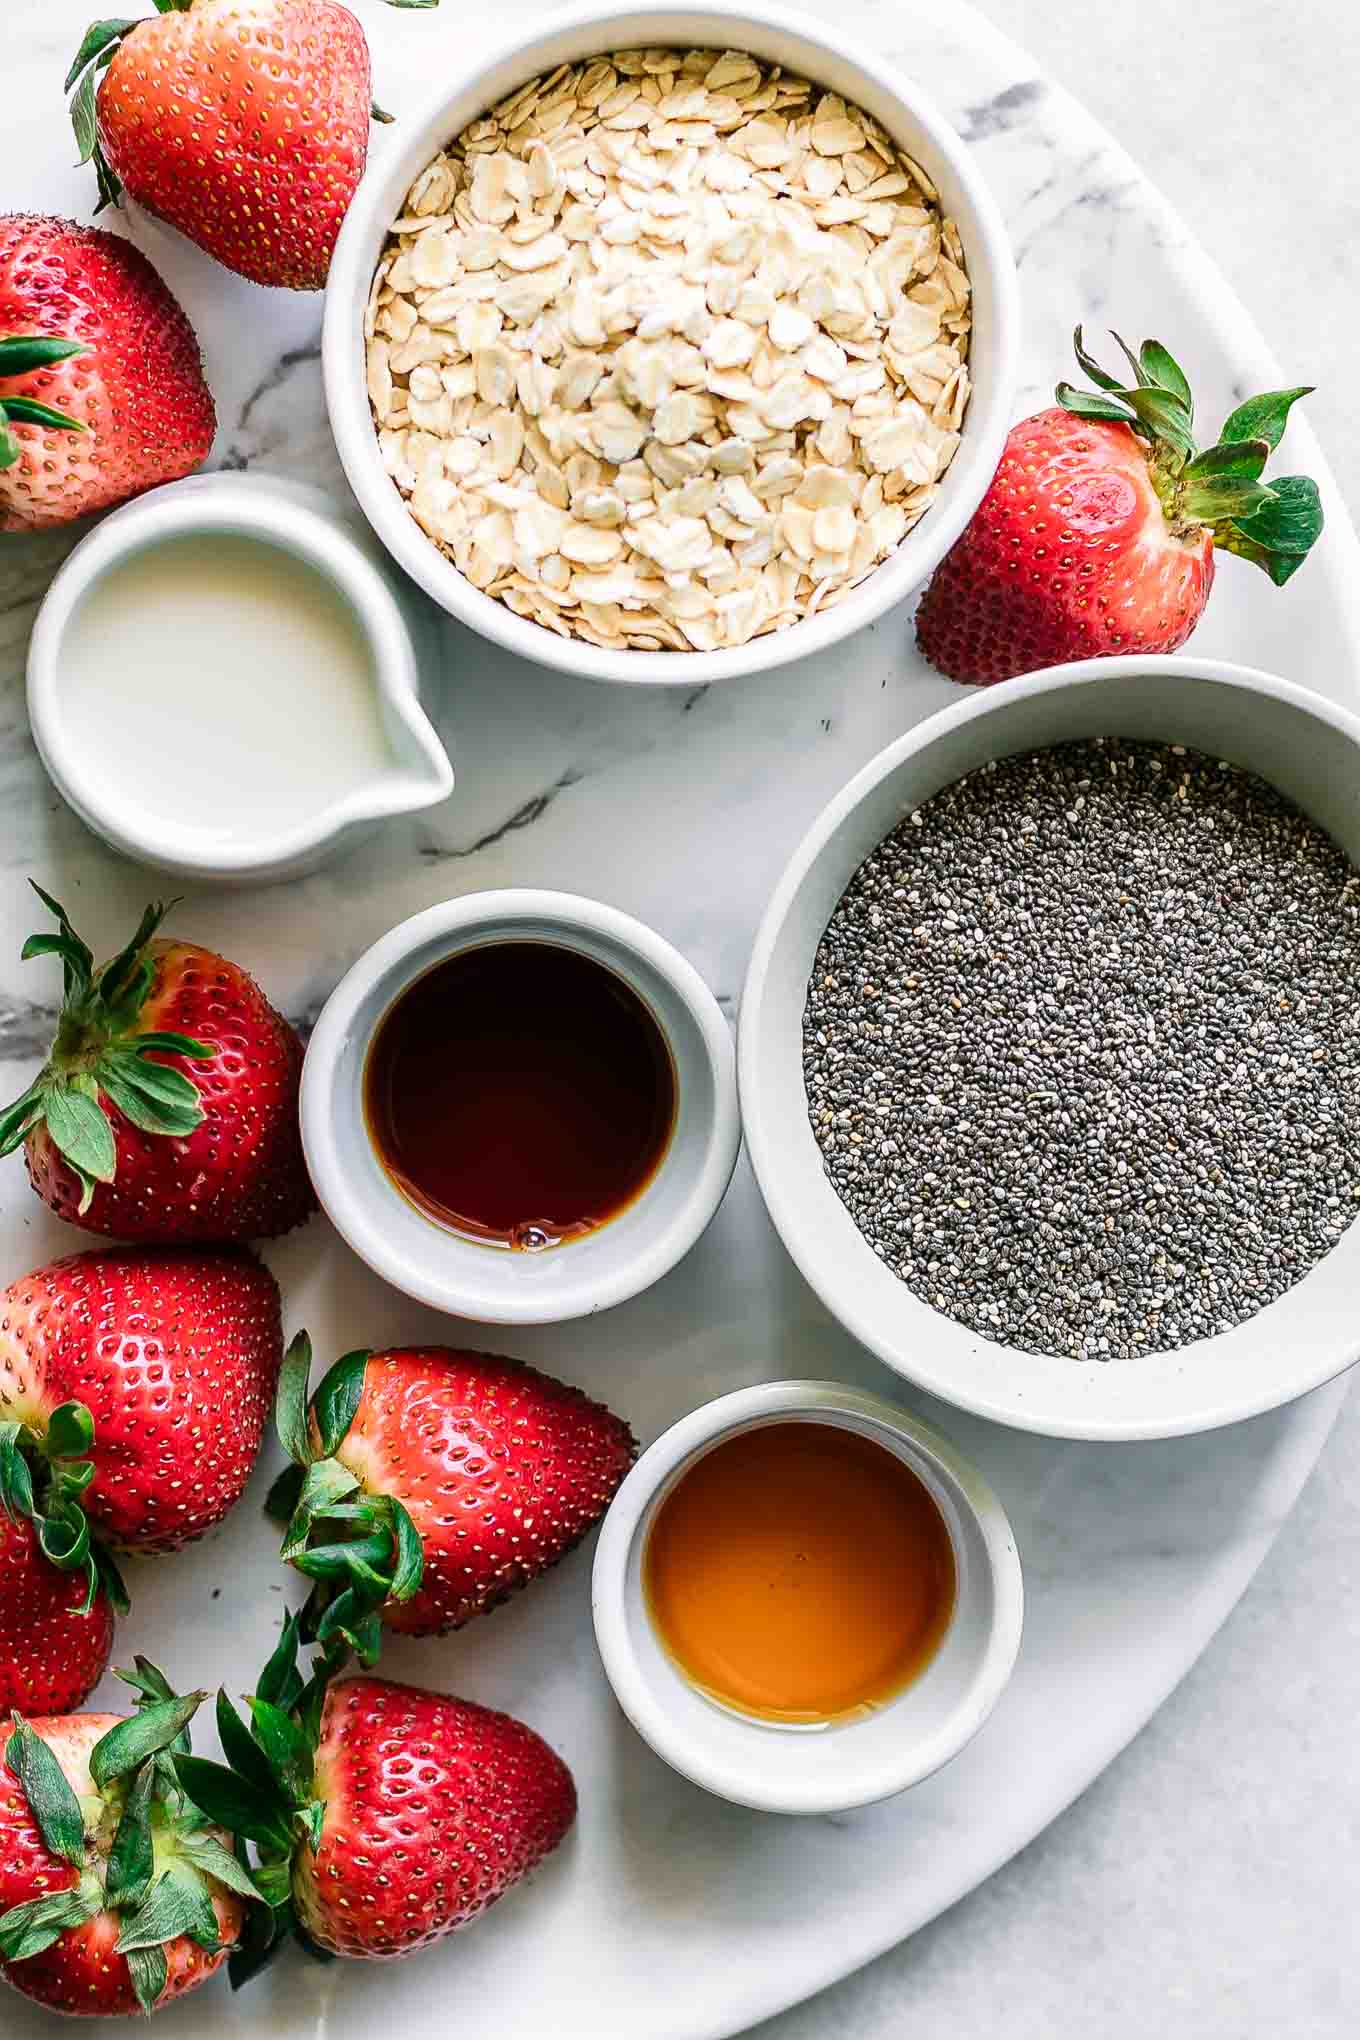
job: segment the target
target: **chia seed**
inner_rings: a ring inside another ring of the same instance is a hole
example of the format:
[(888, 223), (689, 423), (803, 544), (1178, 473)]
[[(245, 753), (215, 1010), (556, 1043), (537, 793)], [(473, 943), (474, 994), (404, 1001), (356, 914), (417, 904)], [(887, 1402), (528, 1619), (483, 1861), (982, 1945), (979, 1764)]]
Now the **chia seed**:
[(805, 1004), (803, 1061), (810, 1119), (831, 1182), (868, 1244), (917, 1296), (975, 1333), (1037, 1353), (1110, 1361), (1168, 1349), (1232, 1328), (1290, 1289), (1337, 1241), (1360, 1209), (1360, 874), (1327, 835), (1260, 777), (1184, 748), (1101, 738), (990, 763), (940, 792), (889, 834), (857, 871), (822, 937)]

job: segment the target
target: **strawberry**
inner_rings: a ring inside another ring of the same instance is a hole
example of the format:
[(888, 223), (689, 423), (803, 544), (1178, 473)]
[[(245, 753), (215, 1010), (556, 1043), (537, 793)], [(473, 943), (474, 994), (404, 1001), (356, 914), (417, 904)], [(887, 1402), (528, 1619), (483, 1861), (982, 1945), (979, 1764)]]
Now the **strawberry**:
[(81, 1705), (102, 1676), (110, 1658), (114, 1629), (114, 1610), (108, 1589), (99, 1584), (88, 1609), (81, 1608), (69, 1570), (59, 1569), (43, 1552), (35, 1525), (0, 1510), (0, 1719), (15, 1710), (28, 1715), (65, 1713)]
[(16, 1722), (0, 1762), (0, 1972), (16, 1989), (52, 2009), (93, 2017), (155, 2010), (212, 1976), (239, 1937), (247, 1900), (258, 1896), (248, 1873), (231, 1851), (229, 1834), (212, 1827), (186, 1799), (172, 1771), (175, 1755), (188, 1748), (187, 1725), (204, 1695), (175, 1696), (159, 1672), (139, 1658), (137, 1673), (124, 1675), (142, 1694), (138, 1715), (72, 1714)]
[(576, 1818), (576, 1792), (569, 1768), (535, 1732), (514, 1718), (475, 1703), (363, 1675), (303, 1686), (295, 1668), (297, 1622), (294, 1616), (251, 1704), (253, 1735), (223, 1693), (218, 1697), (218, 1726), (231, 1769), (189, 1756), (174, 1760), (183, 1788), (208, 1816), (253, 1841), (259, 1854), (256, 1882), (274, 1908), (272, 1921), (257, 1914), (232, 1969), (233, 1984), (247, 1981), (295, 1926), (311, 1946), (331, 1954), (374, 1960), (411, 1954), (474, 1920), (558, 1846)]
[(0, 1504), (32, 1519), (57, 1562), (85, 1573), (90, 1591), (117, 1585), (99, 1550), (86, 1557), (90, 1528), (119, 1551), (174, 1552), (218, 1524), (241, 1496), (259, 1450), (279, 1370), (281, 1346), (279, 1290), (268, 1270), (243, 1250), (114, 1249), (71, 1255), (13, 1283), (0, 1298)]
[(282, 1554), (315, 1582), (305, 1630), (329, 1649), (353, 1648), (367, 1665), (377, 1658), (380, 1623), (412, 1635), (443, 1634), (495, 1606), (560, 1560), (601, 1517), (637, 1453), (628, 1425), (583, 1393), (514, 1360), (439, 1347), (349, 1353), (334, 1365), (308, 1403), (311, 1346), (303, 1333), (291, 1344), (280, 1379), (277, 1428), (293, 1462), (269, 1498), (272, 1512), (288, 1519)]
[(199, 945), (153, 938), (167, 909), (149, 906), (129, 946), (99, 969), (58, 902), (34, 887), (59, 924), (59, 933), (30, 937), (22, 955), (58, 954), (64, 966), (64, 1003), (50, 1057), (32, 1086), (0, 1118), (0, 1155), (25, 1142), (30, 1180), (53, 1212), (92, 1231), (138, 1241), (207, 1242), (277, 1236), (300, 1224), (316, 1207), (303, 1157), (297, 1109), (303, 1045), (244, 970)]
[(0, 532), (62, 525), (190, 473), (208, 456), (215, 430), (215, 413), (193, 329), (176, 301), (142, 253), (121, 238), (56, 218), (24, 214), (0, 216)]
[(103, 205), (122, 189), (230, 269), (260, 284), (314, 291), (324, 285), (337, 235), (365, 167), (370, 106), (370, 54), (360, 22), (335, 0), (156, 0), (160, 13), (151, 19), (99, 21), (87, 32), (66, 82), (82, 161), (94, 159)]
[(1058, 407), (1022, 421), (1009, 435), (998, 470), (974, 518), (936, 571), (918, 608), (916, 637), (925, 659), (953, 680), (985, 685), (1053, 664), (1103, 655), (1172, 652), (1192, 634), (1210, 595), (1217, 549), (1233, 552), (1261, 567), (1281, 586), (1296, 572), (1323, 527), (1316, 484), (1294, 475), (1263, 485), (1260, 476), (1304, 387), (1258, 395), (1232, 411), (1216, 444), (1200, 453), (1192, 436), (1193, 398), (1182, 369), (1157, 341), (1144, 342), (1137, 356), (1115, 335), (1135, 378), (1126, 388), (1087, 354), (1078, 327), (1075, 351), (1096, 392), (1058, 384)]

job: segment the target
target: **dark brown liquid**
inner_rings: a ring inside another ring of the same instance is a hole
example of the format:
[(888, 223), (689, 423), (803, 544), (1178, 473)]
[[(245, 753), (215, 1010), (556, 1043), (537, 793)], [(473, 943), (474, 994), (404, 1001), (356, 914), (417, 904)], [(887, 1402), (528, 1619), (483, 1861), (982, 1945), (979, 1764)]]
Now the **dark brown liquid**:
[(434, 967), (399, 997), (378, 1026), (365, 1067), (365, 1110), (370, 1137), (389, 1176), (414, 1205), (459, 1233), (494, 1244), (533, 1250), (592, 1232), (628, 1206), (650, 1182), (669, 1142), (675, 1117), (675, 1078), (669, 1050), (653, 1016), (633, 991), (610, 970), (575, 951), (545, 943), (507, 941), (467, 950)]

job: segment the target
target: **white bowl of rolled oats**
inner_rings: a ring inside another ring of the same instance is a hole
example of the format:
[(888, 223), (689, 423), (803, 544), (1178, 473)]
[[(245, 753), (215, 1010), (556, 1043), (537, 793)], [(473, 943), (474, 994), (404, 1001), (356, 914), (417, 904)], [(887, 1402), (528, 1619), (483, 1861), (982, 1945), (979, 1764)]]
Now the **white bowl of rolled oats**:
[(604, 681), (700, 684), (802, 658), (867, 624), (919, 587), (965, 525), (993, 474), (1010, 417), (1018, 323), (1015, 271), (1004, 225), (965, 145), (908, 78), (782, 8), (594, 6), (514, 41), (451, 82), (364, 180), (339, 239), (328, 288), (323, 355), (331, 420), (348, 477), (373, 527), (400, 563), (446, 610), (517, 654)]

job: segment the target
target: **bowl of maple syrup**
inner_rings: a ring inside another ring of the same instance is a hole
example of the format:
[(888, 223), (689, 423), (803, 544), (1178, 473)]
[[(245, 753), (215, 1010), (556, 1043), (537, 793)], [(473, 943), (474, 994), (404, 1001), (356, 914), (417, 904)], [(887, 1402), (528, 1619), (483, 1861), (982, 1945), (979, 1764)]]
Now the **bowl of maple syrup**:
[(736, 1163), (739, 1123), (731, 1033), (712, 993), (692, 965), (653, 929), (605, 904), (563, 893), (517, 889), (476, 894), (437, 905), (399, 925), (359, 958), (327, 1001), (308, 1047), (300, 1096), (304, 1146), (318, 1197), (342, 1236), (377, 1273), (411, 1296), (458, 1316), (495, 1324), (558, 1322), (604, 1310), (651, 1285), (688, 1253), (718, 1209)]
[(1002, 1506), (984, 1479), (942, 1434), (877, 1396), (830, 1382), (788, 1381), (746, 1388), (709, 1403), (671, 1428), (637, 1462), (612, 1504), (597, 1547), (592, 1587), (596, 1634), (606, 1672), (625, 1714), (661, 1757), (693, 1782), (735, 1803), (767, 1811), (826, 1814), (887, 1798), (923, 1780), (958, 1753), (982, 1726), (1008, 1681), (1020, 1643), (1024, 1594), (1015, 1539)]

